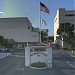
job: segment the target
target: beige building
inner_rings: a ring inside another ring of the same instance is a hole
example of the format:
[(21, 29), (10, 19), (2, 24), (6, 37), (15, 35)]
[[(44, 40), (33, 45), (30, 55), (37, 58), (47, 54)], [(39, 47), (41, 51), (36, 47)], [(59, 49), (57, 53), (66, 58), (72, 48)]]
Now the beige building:
[[(61, 46), (62, 45), (63, 47), (63, 41), (59, 40), (57, 42), (56, 37), (58, 36), (57, 33), (57, 29), (58, 29), (60, 24), (63, 23), (68, 22), (72, 24), (74, 24), (74, 28), (75, 26), (75, 10), (65, 10), (65, 8), (59, 8), (57, 11), (54, 21), (54, 42), (57, 43), (59, 42)], [(75, 30), (74, 31), (75, 33)]]
[(27, 43), (34, 43), (39, 42), (40, 38), (39, 37), (39, 28), (34, 28), (27, 17), (14, 17), (12, 18), (0, 18), (0, 36), (3, 36), (4, 38), (13, 39), (15, 40), (16, 46), (16, 47), (20, 48), (24, 48), (24, 45), (25, 47)]

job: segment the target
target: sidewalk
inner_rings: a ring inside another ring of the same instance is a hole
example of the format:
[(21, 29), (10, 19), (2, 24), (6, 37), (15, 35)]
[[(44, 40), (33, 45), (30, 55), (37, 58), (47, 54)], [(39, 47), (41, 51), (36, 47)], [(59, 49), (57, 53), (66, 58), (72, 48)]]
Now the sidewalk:
[(10, 55), (12, 54), (10, 53), (0, 53), (0, 59), (1, 59)]

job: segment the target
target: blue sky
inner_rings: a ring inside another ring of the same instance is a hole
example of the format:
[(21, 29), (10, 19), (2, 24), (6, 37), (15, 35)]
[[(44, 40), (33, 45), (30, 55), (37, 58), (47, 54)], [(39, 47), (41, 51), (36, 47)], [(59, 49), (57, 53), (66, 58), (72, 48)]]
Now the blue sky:
[[(41, 26), (41, 28), (46, 29), (44, 28), (49, 29), (49, 34), (51, 37), (54, 33), (54, 18), (56, 14), (57, 10), (57, 9), (61, 8), (65, 8), (67, 10), (75, 10), (75, 6), (74, 2), (75, 4), (75, 0), (0, 0), (0, 11), (3, 11), (4, 13), (5, 14), (0, 14), (0, 17), (28, 17), (30, 21), (34, 27), (40, 27), (40, 15), (41, 17), (41, 18), (45, 20), (47, 22), (47, 26), (46, 27), (43, 23)], [(40, 1), (47, 6), (50, 10), (50, 15), (41, 11), (41, 15), (40, 12)]]

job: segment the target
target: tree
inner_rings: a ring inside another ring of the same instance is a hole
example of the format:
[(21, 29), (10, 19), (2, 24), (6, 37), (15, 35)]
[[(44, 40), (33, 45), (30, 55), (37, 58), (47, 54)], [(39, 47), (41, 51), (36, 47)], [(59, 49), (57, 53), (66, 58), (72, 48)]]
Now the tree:
[(0, 36), (0, 44), (1, 46), (10, 47), (10, 48), (14, 46), (15, 41), (12, 39), (6, 39), (2, 36)]
[(74, 25), (70, 23), (66, 22), (67, 23), (62, 23), (59, 25), (59, 29), (57, 31), (58, 36), (59, 34), (60, 40), (62, 36), (65, 42), (66, 41), (73, 44), (75, 42), (72, 40), (75, 40), (74, 31), (73, 33), (74, 29)]
[(5, 39), (4, 46), (7, 47), (12, 48), (14, 45), (15, 41), (12, 39)]
[(2, 36), (0, 36), (0, 43), (3, 47), (4, 41), (4, 37)]
[(53, 42), (54, 40), (54, 36), (49, 36), (48, 39), (49, 42)]
[(41, 41), (47, 41), (48, 39), (48, 34), (45, 32), (41, 31)]
[(9, 39), (8, 41), (9, 47), (13, 47), (15, 42), (14, 39)]

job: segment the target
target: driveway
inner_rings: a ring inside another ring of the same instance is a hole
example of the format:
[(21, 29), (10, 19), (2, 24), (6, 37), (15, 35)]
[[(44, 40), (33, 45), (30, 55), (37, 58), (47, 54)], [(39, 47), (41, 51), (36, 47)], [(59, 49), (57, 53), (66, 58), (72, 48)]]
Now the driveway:
[[(14, 50), (14, 51), (11, 55), (6, 57), (2, 59), (0, 59), (0, 75), (61, 75), (59, 74), (64, 75), (74, 75), (75, 74), (75, 70), (70, 64), (69, 65), (65, 59), (67, 59), (66, 56), (63, 56), (63, 53), (57, 50), (53, 50), (53, 65), (51, 69), (37, 70), (29, 68), (31, 67), (27, 67), (23, 66), (25, 65), (24, 50)], [(74, 59), (73, 57), (72, 60)]]

